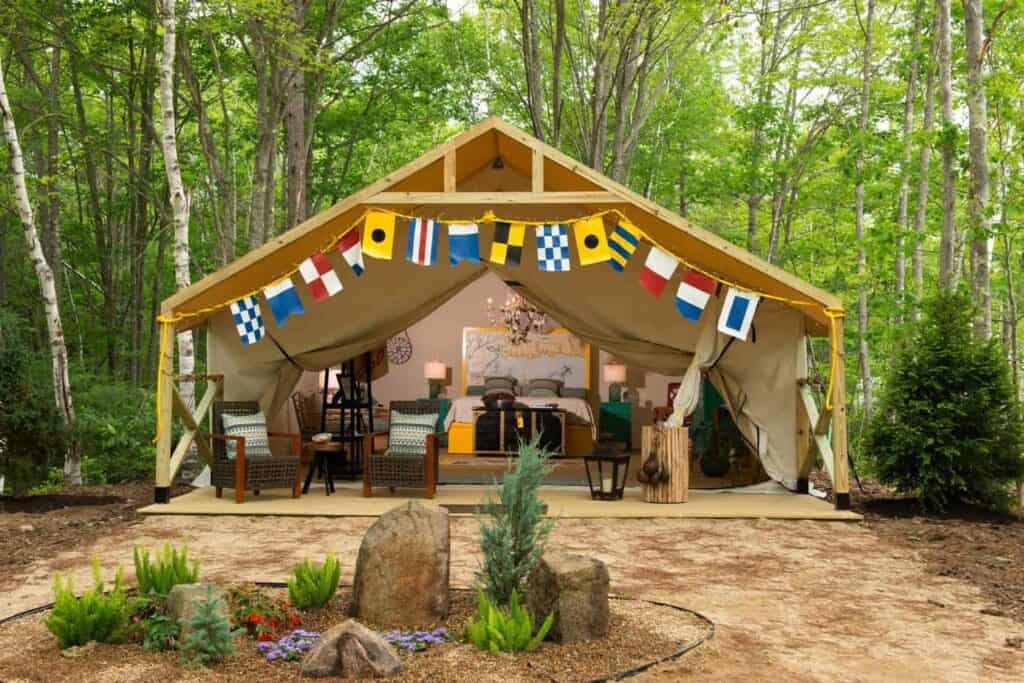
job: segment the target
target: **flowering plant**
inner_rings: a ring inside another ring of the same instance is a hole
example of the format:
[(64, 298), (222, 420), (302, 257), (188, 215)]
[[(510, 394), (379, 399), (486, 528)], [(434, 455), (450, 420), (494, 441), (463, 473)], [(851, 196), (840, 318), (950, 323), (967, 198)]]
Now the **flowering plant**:
[(397, 648), (412, 652), (421, 651), (432, 645), (438, 645), (451, 641), (452, 637), (445, 628), (441, 627), (431, 631), (417, 631), (407, 632), (396, 630), (388, 631), (381, 633), (385, 640)]
[(232, 623), (236, 626), (244, 629), (249, 636), (257, 638), (261, 642), (273, 641), (286, 632), (302, 625), (301, 616), (293, 610), (288, 600), (275, 600), (257, 587), (243, 587), (232, 589), (229, 595), (232, 613)]
[(297, 629), (276, 641), (265, 641), (257, 643), (257, 649), (268, 662), (280, 660), (289, 661), (296, 661), (302, 658), (303, 654), (311, 648), (320, 638), (319, 632)]

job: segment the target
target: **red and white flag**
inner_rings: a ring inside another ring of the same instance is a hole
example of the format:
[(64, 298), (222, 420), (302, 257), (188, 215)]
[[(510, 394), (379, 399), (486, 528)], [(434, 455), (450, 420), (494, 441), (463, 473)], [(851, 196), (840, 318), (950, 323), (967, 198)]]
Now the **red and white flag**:
[(360, 234), (360, 230), (357, 228), (349, 231), (340, 238), (337, 244), (337, 248), (349, 265), (358, 277), (364, 272), (364, 266)]
[(660, 297), (668, 281), (673, 275), (678, 265), (676, 258), (654, 246), (652, 246), (645, 263), (639, 282), (646, 290), (656, 298)]
[(309, 288), (313, 299), (317, 302), (322, 302), (341, 291), (343, 287), (337, 274), (324, 254), (316, 253), (303, 261), (299, 268), (300, 273)]

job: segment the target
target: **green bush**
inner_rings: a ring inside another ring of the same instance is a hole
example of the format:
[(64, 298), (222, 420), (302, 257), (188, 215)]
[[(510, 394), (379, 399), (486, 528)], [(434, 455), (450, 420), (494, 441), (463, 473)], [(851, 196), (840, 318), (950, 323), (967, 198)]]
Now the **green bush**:
[(76, 435), (81, 445), (83, 460), (83, 477), (87, 483), (112, 483), (152, 479), (155, 453), (151, 440), (155, 429), (152, 391), (123, 382), (112, 381), (108, 378), (77, 373), (72, 380), (76, 390), (75, 397), (77, 413)]
[(289, 597), (293, 605), (299, 608), (319, 608), (325, 606), (334, 594), (340, 581), (340, 563), (335, 555), (329, 553), (323, 563), (313, 563), (308, 558), (294, 567), (292, 574), (288, 580)]
[(132, 616), (132, 639), (141, 642), (143, 648), (148, 651), (160, 651), (174, 649), (180, 629), (180, 624), (176, 618), (166, 613), (166, 599), (155, 595), (149, 598), (138, 598), (133, 601)]
[(163, 549), (155, 552), (155, 559), (150, 560), (150, 550), (137, 544), (134, 548), (134, 566), (140, 594), (144, 596), (156, 595), (166, 596), (175, 585), (197, 583), (199, 576), (199, 561), (194, 561), (189, 565), (187, 543), (179, 551), (168, 542)]
[(490, 493), (486, 502), (487, 515), (479, 516), (483, 561), (478, 580), (489, 599), (499, 605), (508, 604), (515, 590), (521, 590), (526, 578), (540, 560), (546, 541), (555, 522), (543, 518), (543, 506), (538, 495), (539, 486), (551, 469), (547, 462), (549, 453), (539, 446), (539, 437), (535, 437), (531, 442), (520, 444), (516, 466), (505, 473), (503, 481), (497, 488), (497, 497)]
[(959, 500), (1003, 509), (1009, 505), (1011, 482), (1024, 477), (1024, 434), (1020, 409), (1009, 369), (998, 341), (976, 340), (971, 329), (972, 308), (969, 296), (964, 291), (941, 292), (925, 304), (924, 316), (912, 336), (897, 350), (879, 405), (866, 434), (865, 451), (873, 460), (873, 469), (881, 481), (901, 492), (916, 495), (925, 509), (938, 512)]
[(533, 617), (526, 608), (520, 606), (517, 592), (512, 590), (508, 612), (504, 611), (491, 602), (481, 589), (478, 593), (478, 614), (465, 626), (465, 639), (479, 649), (493, 653), (529, 651), (535, 648), (546, 636), (552, 626), (554, 614), (549, 614), (535, 634)]
[(234, 639), (243, 633), (232, 629), (230, 618), (226, 613), (227, 607), (223, 600), (214, 596), (212, 587), (208, 587), (206, 599), (193, 601), (197, 612), (191, 617), (183, 621), (183, 636), (178, 645), (184, 663), (199, 665), (214, 662), (235, 653)]
[(53, 608), (45, 621), (46, 628), (56, 636), (60, 650), (94, 641), (108, 643), (121, 641), (128, 627), (130, 608), (123, 588), (123, 567), (118, 567), (113, 587), (109, 593), (104, 594), (104, 585), (100, 576), (99, 562), (94, 557), (93, 564), (94, 588), (79, 597), (75, 597), (71, 577), (63, 580), (59, 574), (55, 576), (53, 589), (55, 597)]

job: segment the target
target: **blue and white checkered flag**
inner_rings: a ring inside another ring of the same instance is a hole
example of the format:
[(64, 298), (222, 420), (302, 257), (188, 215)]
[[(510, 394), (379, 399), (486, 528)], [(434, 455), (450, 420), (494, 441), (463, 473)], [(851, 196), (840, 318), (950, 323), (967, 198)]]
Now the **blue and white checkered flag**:
[(550, 272), (570, 271), (570, 257), (568, 231), (566, 224), (548, 224), (536, 227), (538, 266), (541, 271)]
[(255, 296), (247, 296), (231, 304), (230, 308), (240, 339), (244, 345), (251, 345), (261, 340), (264, 334), (264, 326), (260, 308)]

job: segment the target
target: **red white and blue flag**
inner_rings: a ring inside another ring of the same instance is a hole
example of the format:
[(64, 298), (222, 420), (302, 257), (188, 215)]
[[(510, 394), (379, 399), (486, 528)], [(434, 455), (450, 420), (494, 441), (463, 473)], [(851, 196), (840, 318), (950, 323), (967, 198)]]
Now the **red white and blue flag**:
[(698, 322), (706, 305), (716, 286), (716, 282), (711, 278), (697, 271), (689, 270), (683, 274), (676, 296), (676, 307), (684, 318), (693, 322)]
[(358, 228), (349, 231), (340, 238), (337, 244), (337, 249), (343, 256), (345, 260), (359, 277), (364, 271), (364, 265), (361, 242), (360, 231)]
[(668, 281), (673, 275), (678, 265), (676, 258), (656, 247), (652, 246), (645, 263), (639, 282), (648, 292), (656, 298), (660, 297)]
[(343, 287), (337, 274), (324, 254), (317, 252), (305, 260), (299, 267), (300, 273), (308, 287), (315, 302), (322, 302), (341, 291)]
[(409, 226), (407, 248), (407, 260), (418, 265), (429, 266), (433, 265), (436, 260), (438, 233), (438, 221), (420, 218), (409, 219)]

